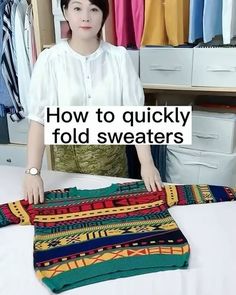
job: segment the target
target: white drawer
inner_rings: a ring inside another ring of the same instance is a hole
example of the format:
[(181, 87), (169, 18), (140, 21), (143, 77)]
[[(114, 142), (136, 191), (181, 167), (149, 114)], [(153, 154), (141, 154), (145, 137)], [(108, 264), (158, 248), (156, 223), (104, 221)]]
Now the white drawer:
[(140, 48), (140, 75), (142, 83), (147, 84), (159, 84), (182, 85), (186, 85), (190, 86), (192, 79), (192, 70), (193, 48)]
[(175, 146), (168, 146), (167, 153), (166, 172), (166, 176), (167, 182), (183, 184), (201, 184), (224, 185), (234, 187), (236, 186), (236, 153), (230, 154), (226, 154), (210, 152), (199, 151), (186, 149)]
[(192, 86), (201, 86), (224, 87), (236, 87), (236, 48), (194, 48), (193, 67), (193, 73)]
[(26, 158), (27, 160), (26, 151), (26, 145), (15, 145), (12, 144), (8, 145), (0, 145), (0, 165), (4, 165), (15, 166), (25, 167), (26, 165)]
[[(27, 146), (25, 145), (18, 145), (11, 144), (7, 145), (0, 145), (0, 165), (17, 166), (22, 167), (26, 167), (27, 161)], [(46, 157), (46, 152), (44, 155), (42, 166), (45, 170), (48, 167)]]
[(130, 56), (133, 63), (135, 69), (138, 75), (139, 75), (139, 50), (133, 50), (129, 49), (128, 52)]
[(27, 144), (28, 134), (29, 125), (29, 121), (26, 119), (24, 119), (18, 122), (14, 122), (10, 119), (10, 115), (7, 115), (8, 128), (9, 138), (10, 143), (23, 144)]
[(192, 124), (192, 145), (186, 146), (181, 146), (191, 149), (216, 152), (223, 153), (233, 153), (236, 149), (236, 114), (224, 113), (217, 113), (198, 111), (193, 111)]

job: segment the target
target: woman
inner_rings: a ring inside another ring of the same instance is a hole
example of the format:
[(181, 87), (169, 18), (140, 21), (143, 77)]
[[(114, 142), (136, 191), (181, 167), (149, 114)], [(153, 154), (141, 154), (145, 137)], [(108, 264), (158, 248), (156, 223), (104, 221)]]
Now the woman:
[[(143, 91), (138, 77), (129, 58), (127, 51), (122, 47), (117, 47), (105, 42), (101, 41), (101, 31), (109, 12), (108, 0), (61, 0), (61, 8), (71, 30), (69, 39), (43, 51), (39, 56), (32, 75), (29, 93), (29, 119), (31, 120), (28, 139), (28, 161), (24, 184), (24, 190), (25, 198), (36, 204), (44, 201), (43, 186), (43, 181), (40, 175), (40, 171), (44, 149), (44, 143), (43, 139), (44, 133), (43, 119), (44, 115), (44, 106), (51, 105), (67, 106), (80, 105), (108, 106), (121, 105), (143, 105), (144, 101)], [(63, 170), (69, 172), (74, 172), (98, 174), (117, 176), (125, 176), (126, 160), (124, 146), (55, 146), (55, 170)], [(153, 162), (149, 146), (136, 146), (137, 152), (141, 166), (141, 175), (148, 190), (156, 190), (156, 186), (160, 190), (162, 185), (159, 173)]]

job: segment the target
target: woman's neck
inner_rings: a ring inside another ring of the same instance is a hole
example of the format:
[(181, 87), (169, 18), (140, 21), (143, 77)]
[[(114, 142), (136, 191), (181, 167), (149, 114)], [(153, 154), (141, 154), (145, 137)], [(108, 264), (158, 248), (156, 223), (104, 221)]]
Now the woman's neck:
[(91, 54), (97, 50), (100, 44), (100, 40), (96, 39), (86, 40), (76, 39), (72, 37), (68, 42), (71, 48), (80, 54), (86, 56)]

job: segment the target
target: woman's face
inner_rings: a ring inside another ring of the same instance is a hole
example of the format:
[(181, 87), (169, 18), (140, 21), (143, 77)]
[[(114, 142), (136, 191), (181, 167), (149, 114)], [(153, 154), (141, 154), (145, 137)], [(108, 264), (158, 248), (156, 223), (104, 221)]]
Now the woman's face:
[(72, 0), (69, 2), (68, 9), (64, 9), (64, 14), (67, 21), (69, 22), (73, 37), (77, 37), (81, 39), (87, 40), (97, 38), (97, 35), (101, 28), (103, 17), (103, 13), (101, 9), (97, 6), (93, 4), (88, 0)]

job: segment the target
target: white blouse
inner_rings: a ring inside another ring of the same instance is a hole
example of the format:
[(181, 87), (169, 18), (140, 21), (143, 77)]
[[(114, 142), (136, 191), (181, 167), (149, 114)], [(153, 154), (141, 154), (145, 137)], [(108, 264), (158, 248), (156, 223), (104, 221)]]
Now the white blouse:
[(100, 42), (100, 46), (95, 52), (88, 56), (81, 55), (72, 49), (66, 40), (49, 49), (45, 49), (39, 56), (32, 74), (27, 102), (28, 112), (28, 118), (43, 124), (44, 116), (44, 106), (56, 106), (113, 106), (144, 105), (144, 95), (141, 83), (126, 49), (123, 47), (117, 47), (103, 41)]

